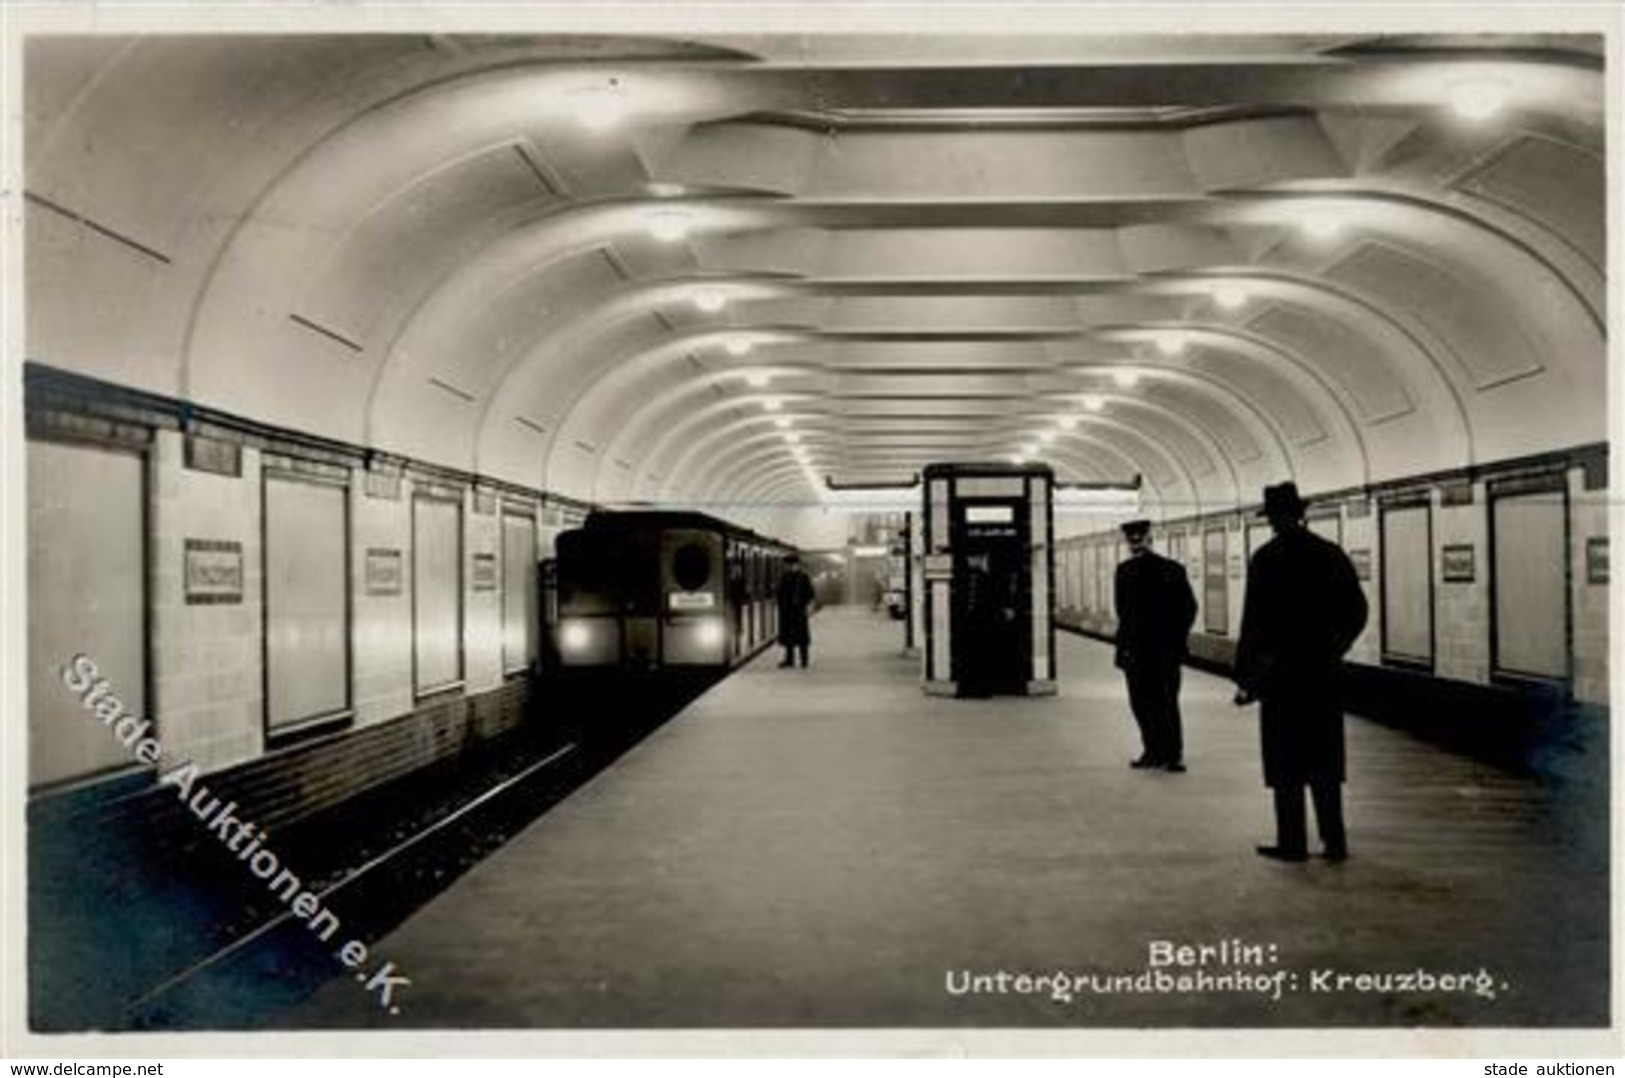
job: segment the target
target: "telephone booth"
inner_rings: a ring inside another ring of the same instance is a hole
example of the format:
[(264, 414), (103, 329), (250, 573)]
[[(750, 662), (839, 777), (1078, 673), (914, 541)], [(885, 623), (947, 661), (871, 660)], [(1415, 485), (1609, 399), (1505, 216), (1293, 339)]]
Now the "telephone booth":
[(925, 468), (922, 547), (924, 645), (922, 651), (924, 690), (933, 695), (972, 697), (1055, 693), (1052, 580), (1053, 474), (1045, 464), (934, 464)]

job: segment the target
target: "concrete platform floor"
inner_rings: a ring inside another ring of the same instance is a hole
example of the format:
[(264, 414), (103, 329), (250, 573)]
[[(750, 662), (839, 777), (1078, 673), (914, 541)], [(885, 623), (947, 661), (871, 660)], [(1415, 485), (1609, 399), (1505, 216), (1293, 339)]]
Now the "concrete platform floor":
[[(915, 662), (900, 655), (901, 627), (865, 610), (831, 609), (817, 617), (812, 670), (776, 670), (773, 652), (724, 682), (374, 946), (412, 981), (389, 1016), (360, 985), (339, 976), (301, 1006), (268, 1019), (281, 1028), (1059, 1027), (1591, 1026), (1608, 1022), (1607, 815), (1580, 817), (1560, 791), (1435, 749), (1407, 734), (1350, 718), (1347, 806), (1354, 857), (1347, 864), (1272, 864), (1252, 852), (1272, 827), (1258, 760), (1256, 709), (1234, 709), (1228, 682), (1187, 670), (1184, 698), (1189, 774), (1130, 771), (1138, 744), (1107, 646), (1061, 635), (1059, 697), (956, 702), (922, 695)], [(1202, 971), (1230, 981), (1160, 985), (1144, 975), (1156, 941), (1190, 945), (1261, 944), (1261, 962), (1212, 961)], [(964, 975), (1066, 974), (1065, 988), (962, 992)], [(1121, 974), (1117, 990), (1096, 992), (1076, 979)], [(1405, 981), (1337, 981), (1336, 974), (1401, 973)], [(1439, 977), (1481, 973), (1461, 987), (1442, 988)]]

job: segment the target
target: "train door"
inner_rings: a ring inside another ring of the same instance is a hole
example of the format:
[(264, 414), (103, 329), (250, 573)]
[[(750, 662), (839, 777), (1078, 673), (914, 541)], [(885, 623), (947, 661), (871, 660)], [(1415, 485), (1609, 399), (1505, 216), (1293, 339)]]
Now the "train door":
[(953, 618), (953, 668), (958, 674), (961, 696), (982, 696), (998, 693), (1024, 693), (1031, 674), (1032, 661), (1030, 633), (1020, 631), (1031, 618), (1031, 563), (1028, 520), (1015, 503), (960, 500), (953, 522), (954, 588), (951, 598)]

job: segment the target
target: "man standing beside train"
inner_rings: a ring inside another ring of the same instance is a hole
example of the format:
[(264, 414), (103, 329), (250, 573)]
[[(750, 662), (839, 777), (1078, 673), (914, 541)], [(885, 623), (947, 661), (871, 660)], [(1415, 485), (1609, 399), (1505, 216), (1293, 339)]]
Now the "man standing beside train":
[(1369, 609), (1354, 567), (1341, 548), (1308, 530), (1304, 517), (1305, 505), (1292, 482), (1265, 487), (1263, 512), (1275, 534), (1250, 559), (1236, 661), (1237, 705), (1261, 701), (1261, 740), (1265, 783), (1272, 789), (1277, 832), (1276, 844), (1258, 847), (1258, 854), (1275, 860), (1299, 862), (1308, 860), (1304, 788), (1309, 787), (1327, 860), (1342, 861), (1349, 855), (1340, 794), (1345, 775), (1345, 752), (1340, 690), (1342, 659), (1365, 625)]
[(784, 649), (784, 657), (778, 666), (787, 667), (794, 665), (793, 658), (799, 655), (800, 666), (804, 668), (808, 665), (810, 642), (809, 616), (815, 593), (811, 579), (801, 567), (799, 556), (792, 554), (786, 558), (776, 591), (778, 619), (778, 641)]
[(1142, 754), (1129, 766), (1184, 772), (1182, 726), (1178, 698), (1188, 633), (1196, 615), (1196, 601), (1183, 566), (1151, 550), (1149, 520), (1134, 520), (1121, 525), (1131, 555), (1116, 568), (1114, 600), (1117, 622), (1115, 665), (1124, 671), (1131, 708), (1142, 737)]

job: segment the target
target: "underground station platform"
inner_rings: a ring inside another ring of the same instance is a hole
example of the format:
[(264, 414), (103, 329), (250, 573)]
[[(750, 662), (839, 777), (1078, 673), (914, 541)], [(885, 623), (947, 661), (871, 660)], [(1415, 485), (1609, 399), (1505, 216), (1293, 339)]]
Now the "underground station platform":
[(1348, 717), (1350, 860), (1281, 865), (1254, 855), (1272, 822), (1261, 780), (1256, 710), (1233, 707), (1229, 681), (1187, 670), (1184, 695), (1188, 773), (1131, 770), (1138, 742), (1108, 645), (1067, 633), (1058, 637), (1058, 694), (954, 701), (921, 694), (917, 661), (901, 653), (898, 626), (870, 610), (842, 606), (814, 618), (811, 668), (779, 669), (772, 651), (715, 687), (373, 945), (409, 981), (384, 1010), (377, 992), (341, 976), (268, 1019), (277, 1028), (715, 1028), (1588, 1026), (1608, 1021), (1607, 796), (1577, 776), (1562, 784), (1517, 775), (1354, 716)]

